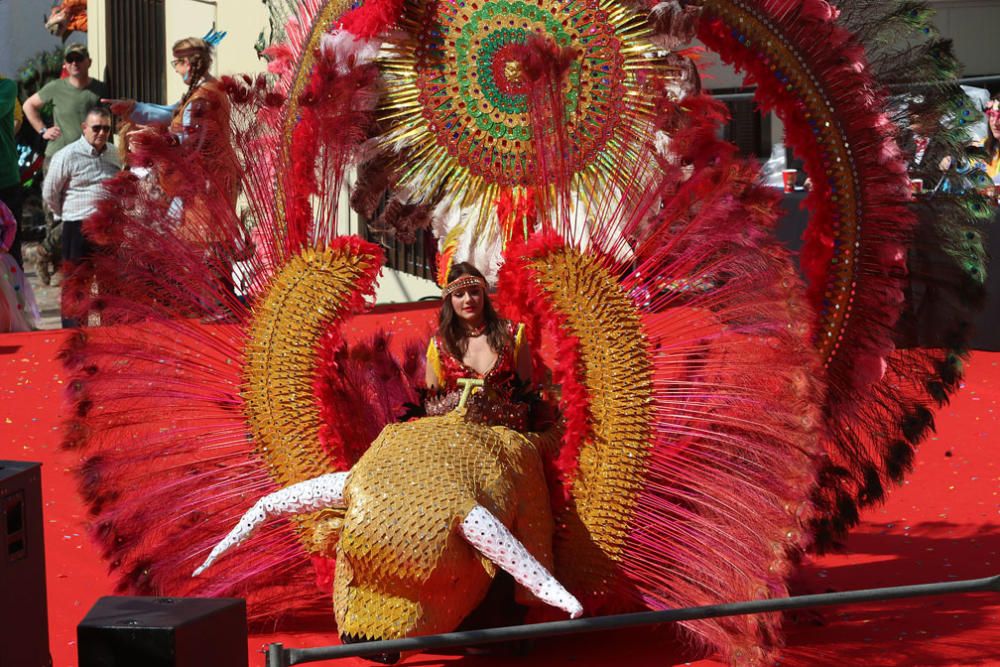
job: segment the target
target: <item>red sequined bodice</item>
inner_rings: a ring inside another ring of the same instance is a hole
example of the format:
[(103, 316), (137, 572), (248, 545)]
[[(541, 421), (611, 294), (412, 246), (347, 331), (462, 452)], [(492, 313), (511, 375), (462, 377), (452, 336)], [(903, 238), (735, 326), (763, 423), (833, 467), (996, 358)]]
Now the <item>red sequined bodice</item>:
[[(442, 390), (449, 395), (462, 392), (458, 382), (459, 378), (475, 378), (484, 380), (483, 391), (473, 395), (468, 404), (470, 418), (492, 425), (501, 425), (522, 431), (527, 429), (528, 405), (516, 398), (520, 385), (516, 367), (516, 344), (500, 350), (492, 367), (484, 374), (477, 372), (449, 353), (442, 340), (436, 336), (433, 340), (439, 362), (438, 377)], [(518, 325), (507, 322), (512, 340), (518, 341)]]
[[(443, 389), (449, 392), (459, 388), (457, 382), (458, 378), (474, 378), (483, 379), (485, 383), (493, 385), (505, 383), (508, 375), (516, 378), (516, 371), (513, 347), (508, 347), (499, 351), (497, 358), (492, 366), (486, 373), (482, 374), (467, 366), (448, 351), (443, 341), (439, 336), (435, 336), (434, 343), (437, 347), (440, 364), (441, 376), (439, 380)], [(516, 337), (516, 326), (508, 323), (512, 339)]]

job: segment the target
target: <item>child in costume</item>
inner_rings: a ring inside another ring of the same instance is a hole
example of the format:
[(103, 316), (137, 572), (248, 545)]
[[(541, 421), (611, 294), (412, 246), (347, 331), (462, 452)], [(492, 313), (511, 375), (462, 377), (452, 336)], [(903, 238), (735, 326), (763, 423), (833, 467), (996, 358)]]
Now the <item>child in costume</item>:
[(30, 331), (37, 328), (35, 323), (39, 316), (38, 308), (30, 285), (26, 279), (24, 272), (9, 253), (17, 228), (17, 221), (6, 205), (0, 202), (0, 268), (3, 272), (3, 277), (0, 281), (0, 333)]

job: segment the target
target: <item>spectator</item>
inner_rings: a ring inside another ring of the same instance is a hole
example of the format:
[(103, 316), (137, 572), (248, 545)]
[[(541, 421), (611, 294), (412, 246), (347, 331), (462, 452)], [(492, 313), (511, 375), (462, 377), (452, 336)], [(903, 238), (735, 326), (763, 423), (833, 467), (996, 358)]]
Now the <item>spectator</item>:
[(14, 234), (7, 252), (16, 262), (19, 268), (23, 266), (19, 228), (21, 217), (22, 194), (18, 158), (15, 139), (16, 129), (16, 112), (18, 108), (17, 85), (13, 80), (0, 77), (0, 203), (5, 204), (19, 225), (14, 225)]
[(29, 331), (35, 329), (39, 313), (30, 285), (25, 278), (23, 270), (8, 253), (10, 246), (13, 241), (18, 224), (8, 208), (0, 201), (0, 333), (19, 332)]
[[(65, 146), (72, 144), (80, 138), (84, 119), (88, 110), (99, 104), (100, 100), (108, 95), (106, 87), (102, 82), (89, 76), (89, 69), (92, 63), (87, 47), (82, 44), (72, 44), (65, 48), (64, 61), (68, 76), (48, 83), (24, 102), (24, 114), (30, 124), (48, 143), (46, 147), (45, 167), (46, 171), (54, 155)], [(44, 283), (48, 283), (49, 263), (58, 256), (61, 245), (61, 226), (58, 220), (52, 219), (45, 239), (39, 248), (38, 272)], [(42, 114), (43, 107), (52, 103), (54, 126), (46, 126)]]
[[(89, 77), (89, 69), (92, 63), (87, 47), (81, 44), (71, 44), (66, 48), (64, 60), (68, 73), (66, 78), (51, 81), (24, 102), (24, 113), (29, 123), (49, 142), (46, 148), (46, 165), (50, 162), (57, 151), (79, 139), (84, 118), (89, 110), (99, 104), (100, 100), (108, 95), (106, 87), (101, 81)], [(54, 126), (46, 127), (42, 115), (42, 109), (50, 102), (53, 106)]]
[[(109, 148), (108, 143), (112, 127), (110, 110), (102, 107), (95, 107), (88, 112), (82, 125), (82, 135), (78, 140), (64, 148), (55, 155), (51, 163), (43, 185), (43, 198), (48, 206), (63, 222), (62, 254), (66, 276), (89, 256), (91, 249), (82, 230), (82, 222), (93, 214), (103, 193), (102, 183), (120, 171), (120, 162), (116, 151)], [(66, 308), (64, 303), (63, 327), (78, 327), (78, 322), (65, 316)]]

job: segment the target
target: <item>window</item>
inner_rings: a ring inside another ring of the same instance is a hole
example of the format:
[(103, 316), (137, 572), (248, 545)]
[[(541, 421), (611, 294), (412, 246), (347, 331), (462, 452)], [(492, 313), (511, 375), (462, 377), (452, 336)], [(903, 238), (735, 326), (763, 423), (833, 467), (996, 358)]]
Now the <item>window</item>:
[(770, 120), (769, 114), (762, 115), (756, 107), (756, 103), (750, 100), (739, 100), (726, 102), (731, 114), (731, 120), (725, 131), (725, 138), (736, 145), (743, 156), (767, 158), (771, 154)]
[(114, 97), (132, 99), (155, 103), (166, 103), (166, 45), (164, 9), (164, 0), (107, 0), (106, 9), (107, 58), (108, 64), (105, 74), (110, 93)]
[(418, 231), (415, 240), (410, 243), (402, 243), (393, 234), (372, 228), (367, 220), (352, 210), (350, 215), (357, 219), (357, 228), (363, 238), (382, 247), (385, 256), (384, 265), (388, 268), (436, 282), (437, 242), (432, 232), (428, 229)]
[(725, 104), (730, 112), (731, 119), (728, 125), (723, 128), (723, 138), (737, 146), (744, 157), (757, 157), (766, 159), (770, 156), (772, 148), (771, 137), (771, 114), (762, 114), (753, 100), (753, 89), (738, 89), (717, 89), (707, 91)]

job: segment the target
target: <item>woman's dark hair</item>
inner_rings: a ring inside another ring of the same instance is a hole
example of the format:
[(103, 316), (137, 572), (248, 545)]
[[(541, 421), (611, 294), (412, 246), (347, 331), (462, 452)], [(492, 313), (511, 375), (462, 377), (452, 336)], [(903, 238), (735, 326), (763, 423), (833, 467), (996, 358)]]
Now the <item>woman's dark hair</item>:
[[(444, 343), (446, 350), (456, 358), (461, 360), (468, 348), (468, 339), (460, 319), (453, 308), (450, 296), (444, 298), (439, 314), (438, 335)], [(507, 348), (514, 346), (507, 322), (501, 319), (494, 308), (488, 295), (484, 289), (483, 300), (483, 311), (485, 334), (492, 349), (498, 353)], [(447, 277), (448, 284), (463, 276), (472, 276), (485, 279), (482, 273), (473, 265), (467, 262), (460, 262), (452, 266)]]

